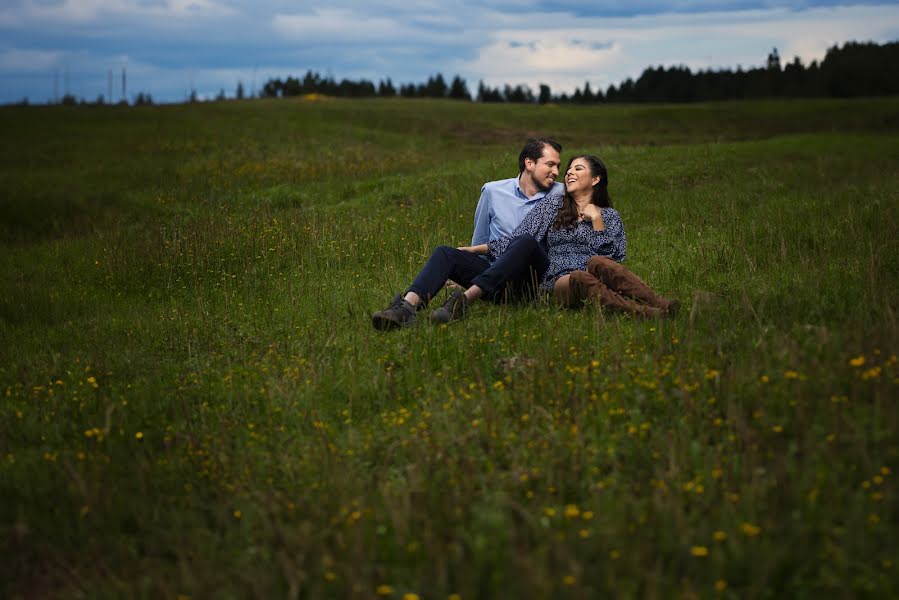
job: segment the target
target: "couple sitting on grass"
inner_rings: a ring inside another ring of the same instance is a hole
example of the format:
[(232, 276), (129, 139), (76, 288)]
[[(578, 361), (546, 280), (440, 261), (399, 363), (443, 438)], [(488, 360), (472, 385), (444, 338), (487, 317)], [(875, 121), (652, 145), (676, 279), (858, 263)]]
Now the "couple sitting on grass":
[(472, 245), (458, 248), (438, 246), (404, 295), (397, 295), (388, 307), (371, 315), (374, 327), (382, 331), (415, 324), (417, 311), (422, 308), (451, 280), (466, 289), (453, 291), (443, 305), (430, 314), (431, 321), (442, 324), (463, 319), (476, 299), (483, 298), (496, 302), (547, 293), (561, 306), (576, 307), (589, 303), (643, 318), (660, 318), (676, 314), (680, 302), (658, 296), (639, 277), (619, 263), (625, 259), (626, 236), (619, 213), (612, 207), (608, 191), (608, 172), (601, 160), (593, 155), (574, 156), (568, 162), (563, 185), (554, 181), (559, 173), (561, 146), (551, 138), (529, 139), (519, 155), (519, 177), (485, 184), (476, 211)]

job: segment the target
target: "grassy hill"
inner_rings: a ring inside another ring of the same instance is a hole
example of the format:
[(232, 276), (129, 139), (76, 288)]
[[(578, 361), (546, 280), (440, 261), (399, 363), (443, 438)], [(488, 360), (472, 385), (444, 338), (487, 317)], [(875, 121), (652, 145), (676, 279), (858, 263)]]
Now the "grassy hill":
[[(0, 548), (0, 590), (7, 597), (391, 597), (395, 598), (570, 597), (886, 597), (898, 595), (899, 364), (899, 99), (587, 107), (482, 105), (439, 101), (258, 101), (158, 107), (9, 107), (0, 109)], [(567, 312), (548, 305), (479, 306), (464, 322), (380, 334), (368, 317), (408, 285), (434, 246), (467, 244), (481, 183), (516, 175), (520, 146), (533, 134), (555, 136), (570, 154), (596, 152), (610, 168), (610, 194), (628, 229), (628, 266), (660, 292), (685, 303), (676, 320), (644, 323), (587, 309)]]

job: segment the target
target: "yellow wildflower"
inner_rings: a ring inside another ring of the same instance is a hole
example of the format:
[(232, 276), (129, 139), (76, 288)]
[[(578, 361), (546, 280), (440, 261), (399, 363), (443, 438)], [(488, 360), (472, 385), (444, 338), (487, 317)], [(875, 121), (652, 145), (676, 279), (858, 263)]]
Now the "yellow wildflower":
[(394, 590), (390, 585), (383, 584), (376, 587), (376, 594), (380, 596), (387, 596), (392, 595)]
[(691, 554), (696, 557), (707, 557), (709, 552), (707, 547), (703, 546), (693, 546), (691, 549)]
[(741, 526), (741, 530), (746, 536), (750, 537), (754, 537), (758, 535), (761, 531), (760, 527), (748, 522), (744, 522)]
[(855, 367), (859, 367), (865, 364), (865, 356), (861, 355), (855, 358), (854, 358), (849, 361), (850, 366)]
[(718, 530), (720, 531), (715, 531), (713, 535), (713, 539), (718, 542), (722, 542), (726, 540), (727, 538), (727, 534), (723, 531)]

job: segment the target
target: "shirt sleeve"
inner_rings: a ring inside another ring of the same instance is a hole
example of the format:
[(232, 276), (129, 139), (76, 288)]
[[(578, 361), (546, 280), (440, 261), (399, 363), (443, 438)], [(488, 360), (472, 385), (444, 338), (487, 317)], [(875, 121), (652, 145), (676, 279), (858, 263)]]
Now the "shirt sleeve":
[(479, 200), (476, 208), (474, 220), (474, 227), (471, 245), (476, 246), (482, 244), (487, 243), (489, 239), (489, 228), (491, 208), (491, 198), (486, 186), (483, 186)]
[(549, 195), (538, 202), (511, 234), (488, 242), (488, 257), (492, 260), (501, 255), (507, 248), (509, 244), (514, 238), (526, 234), (532, 235), (539, 243), (543, 244), (550, 226), (554, 220), (561, 204), (561, 196)]
[(619, 214), (616, 210), (609, 208), (601, 208), (602, 216), (605, 227), (601, 232), (594, 231), (589, 243), (592, 251), (597, 255), (607, 256), (618, 262), (624, 261), (626, 256), (626, 238), (622, 221)]

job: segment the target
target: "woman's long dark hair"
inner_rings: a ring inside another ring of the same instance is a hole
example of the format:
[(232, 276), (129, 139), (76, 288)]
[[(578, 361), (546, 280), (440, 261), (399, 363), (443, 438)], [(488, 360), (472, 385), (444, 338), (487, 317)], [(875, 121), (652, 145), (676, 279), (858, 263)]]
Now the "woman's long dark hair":
[[(565, 170), (566, 174), (574, 161), (582, 158), (588, 163), (592, 177), (600, 176), (600, 180), (593, 188), (591, 203), (600, 207), (612, 207), (611, 199), (608, 193), (608, 170), (602, 161), (594, 155), (578, 155), (570, 158)], [(578, 209), (574, 198), (566, 191), (563, 198), (563, 203), (553, 224), (553, 229), (570, 228), (578, 221)]]

